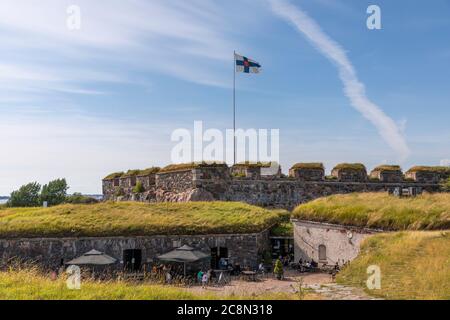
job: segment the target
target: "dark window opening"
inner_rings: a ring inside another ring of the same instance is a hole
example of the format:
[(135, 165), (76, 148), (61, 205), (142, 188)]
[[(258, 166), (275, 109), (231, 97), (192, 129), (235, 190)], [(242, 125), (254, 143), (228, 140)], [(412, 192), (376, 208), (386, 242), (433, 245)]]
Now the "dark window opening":
[(272, 249), (272, 259), (277, 259), (281, 257), (283, 258), (287, 256), (291, 259), (293, 259), (294, 253), (294, 243), (293, 239), (289, 238), (282, 238), (278, 239), (271, 239)]
[(118, 179), (114, 179), (113, 185), (114, 187), (118, 187), (120, 183), (120, 180)]
[(137, 182), (136, 177), (131, 177), (130, 182), (132, 187), (136, 186)]
[(142, 259), (142, 250), (138, 249), (128, 249), (123, 251), (123, 260), (124, 268), (126, 271), (135, 272), (140, 271), (141, 267)]

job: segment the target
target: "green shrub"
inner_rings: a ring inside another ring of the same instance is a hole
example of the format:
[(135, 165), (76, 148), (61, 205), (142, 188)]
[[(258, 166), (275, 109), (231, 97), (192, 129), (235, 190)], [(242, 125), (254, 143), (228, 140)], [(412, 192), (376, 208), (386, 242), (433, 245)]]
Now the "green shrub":
[(273, 271), (277, 278), (277, 279), (281, 280), (282, 277), (284, 272), (282, 263), (280, 259), (277, 259), (275, 263), (274, 270), (275, 271)]
[(282, 222), (271, 229), (271, 233), (270, 231), (271, 236), (280, 237), (293, 237), (294, 235), (293, 226), (291, 222)]
[(85, 196), (80, 193), (73, 193), (75, 194), (66, 197), (66, 203), (75, 204), (94, 204), (100, 202), (96, 199), (91, 197)]
[(136, 194), (145, 192), (145, 189), (141, 181), (138, 181), (132, 191), (134, 192), (132, 193), (136, 193)]

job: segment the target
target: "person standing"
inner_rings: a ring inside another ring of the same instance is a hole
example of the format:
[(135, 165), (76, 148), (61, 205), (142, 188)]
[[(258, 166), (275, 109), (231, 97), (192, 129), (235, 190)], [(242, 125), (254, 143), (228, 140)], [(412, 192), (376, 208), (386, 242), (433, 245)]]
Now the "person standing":
[(203, 274), (204, 274), (202, 270), (200, 270), (197, 275), (197, 280), (199, 284), (201, 284), (203, 279)]
[(204, 290), (207, 286), (209, 280), (208, 273), (203, 273), (202, 280), (202, 288), (204, 288)]

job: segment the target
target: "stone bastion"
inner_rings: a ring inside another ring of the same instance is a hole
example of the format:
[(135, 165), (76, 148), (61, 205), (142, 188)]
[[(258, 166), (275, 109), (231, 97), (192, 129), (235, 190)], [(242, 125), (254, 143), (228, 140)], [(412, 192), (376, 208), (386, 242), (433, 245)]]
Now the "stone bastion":
[(318, 198), (335, 194), (341, 194), (357, 192), (368, 192), (391, 191), (397, 188), (416, 188), (430, 192), (438, 192), (440, 188), (440, 182), (450, 177), (450, 167), (432, 167), (416, 166), (404, 173), (399, 166), (391, 166), (385, 165), (376, 167), (369, 175), (364, 164), (338, 164), (331, 172), (331, 176), (325, 176), (325, 169), (322, 163), (299, 163), (290, 168), (288, 176), (282, 175), (280, 166), (269, 175), (266, 169), (271, 165), (264, 163), (243, 163), (230, 167), (225, 164), (209, 163), (184, 164), (170, 165), (164, 168), (151, 168), (144, 170), (133, 170), (110, 174), (102, 180), (104, 200), (116, 201), (163, 202), (217, 201), (237, 201), (264, 207), (291, 209), (300, 204)]

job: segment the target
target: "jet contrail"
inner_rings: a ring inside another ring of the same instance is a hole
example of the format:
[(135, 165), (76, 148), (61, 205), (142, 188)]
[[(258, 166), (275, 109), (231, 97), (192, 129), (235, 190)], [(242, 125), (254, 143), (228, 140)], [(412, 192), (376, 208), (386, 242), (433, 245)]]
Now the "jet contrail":
[(340, 44), (329, 37), (320, 27), (315, 21), (299, 8), (284, 0), (269, 0), (273, 12), (293, 25), (326, 57), (337, 66), (340, 78), (344, 85), (344, 90), (345, 94), (350, 100), (352, 106), (357, 110), (375, 126), (379, 133), (389, 146), (397, 152), (401, 160), (405, 160), (410, 152), (409, 148), (397, 124), (388, 116), (374, 103), (367, 98), (364, 84), (360, 82), (357, 76), (356, 71)]

